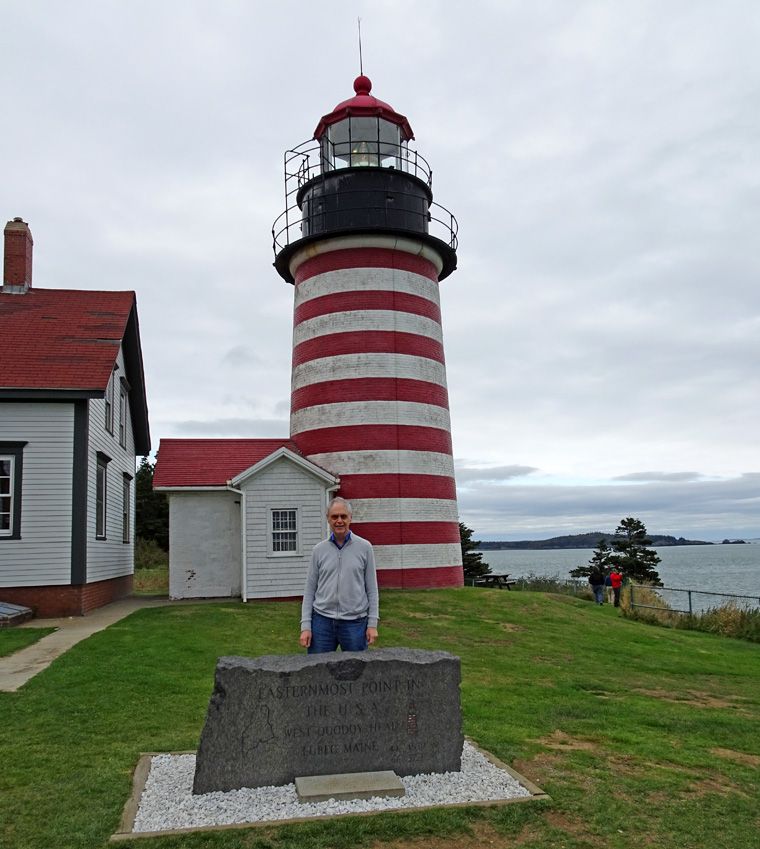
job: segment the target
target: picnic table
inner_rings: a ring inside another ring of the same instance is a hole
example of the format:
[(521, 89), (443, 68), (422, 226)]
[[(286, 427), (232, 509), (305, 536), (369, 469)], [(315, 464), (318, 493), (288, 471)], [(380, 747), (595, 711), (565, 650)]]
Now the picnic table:
[(488, 587), (497, 587), (501, 589), (505, 587), (510, 590), (512, 585), (517, 583), (516, 579), (509, 580), (509, 576), (508, 573), (490, 573), (477, 579), (477, 585)]

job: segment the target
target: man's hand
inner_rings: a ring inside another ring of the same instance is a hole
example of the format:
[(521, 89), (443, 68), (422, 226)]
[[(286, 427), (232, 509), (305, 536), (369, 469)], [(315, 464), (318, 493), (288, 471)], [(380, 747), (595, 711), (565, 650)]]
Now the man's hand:
[(312, 634), (311, 630), (305, 630), (301, 632), (300, 639), (300, 643), (302, 647), (307, 648), (311, 645)]
[(378, 632), (377, 628), (372, 627), (368, 627), (366, 633), (368, 645), (372, 645), (378, 637)]

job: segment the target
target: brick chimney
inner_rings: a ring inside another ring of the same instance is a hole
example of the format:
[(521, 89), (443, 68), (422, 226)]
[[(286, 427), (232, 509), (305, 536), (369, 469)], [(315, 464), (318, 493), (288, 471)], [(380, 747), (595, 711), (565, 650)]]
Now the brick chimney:
[(27, 223), (23, 221), (19, 216), (7, 223), (4, 232), (5, 250), (2, 292), (8, 294), (24, 294), (32, 285), (32, 267), (33, 239)]

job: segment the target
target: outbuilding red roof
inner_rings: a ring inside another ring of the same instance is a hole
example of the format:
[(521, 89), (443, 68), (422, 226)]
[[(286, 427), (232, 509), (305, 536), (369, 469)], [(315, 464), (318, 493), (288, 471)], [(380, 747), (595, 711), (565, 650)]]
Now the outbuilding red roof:
[(0, 388), (29, 389), (105, 390), (125, 334), (128, 320), (135, 305), (135, 294), (131, 291), (98, 291), (31, 288), (23, 294), (0, 294)]
[(299, 456), (303, 456), (289, 438), (276, 439), (175, 439), (161, 439), (153, 479), (153, 487), (220, 486), (225, 486), (228, 481), (284, 446)]

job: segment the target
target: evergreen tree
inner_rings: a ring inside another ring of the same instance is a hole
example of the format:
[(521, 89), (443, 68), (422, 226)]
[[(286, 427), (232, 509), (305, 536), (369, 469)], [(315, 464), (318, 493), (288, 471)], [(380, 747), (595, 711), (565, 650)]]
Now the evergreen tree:
[(168, 502), (164, 494), (155, 492), (152, 487), (154, 467), (148, 457), (144, 457), (137, 471), (135, 481), (135, 506), (136, 516), (135, 521), (136, 537), (145, 540), (153, 540), (165, 551), (169, 551), (169, 513)]
[(491, 570), (487, 563), (482, 562), (482, 553), (476, 551), (481, 541), (473, 541), (472, 536), (474, 532), (463, 523), (459, 522), (460, 539), (464, 573), (464, 578), (477, 578), (489, 574)]
[(662, 561), (656, 552), (647, 548), (653, 541), (647, 537), (647, 531), (642, 521), (628, 516), (619, 524), (611, 541), (613, 552), (609, 557), (610, 564), (623, 573), (624, 576), (636, 582), (647, 582), (659, 587), (663, 585), (659, 575), (655, 567)]
[(605, 575), (611, 567), (611, 560), (612, 552), (605, 539), (601, 539), (596, 548), (591, 559), (587, 565), (578, 567), (570, 571), (571, 577), (588, 577), (594, 569), (598, 567)]

